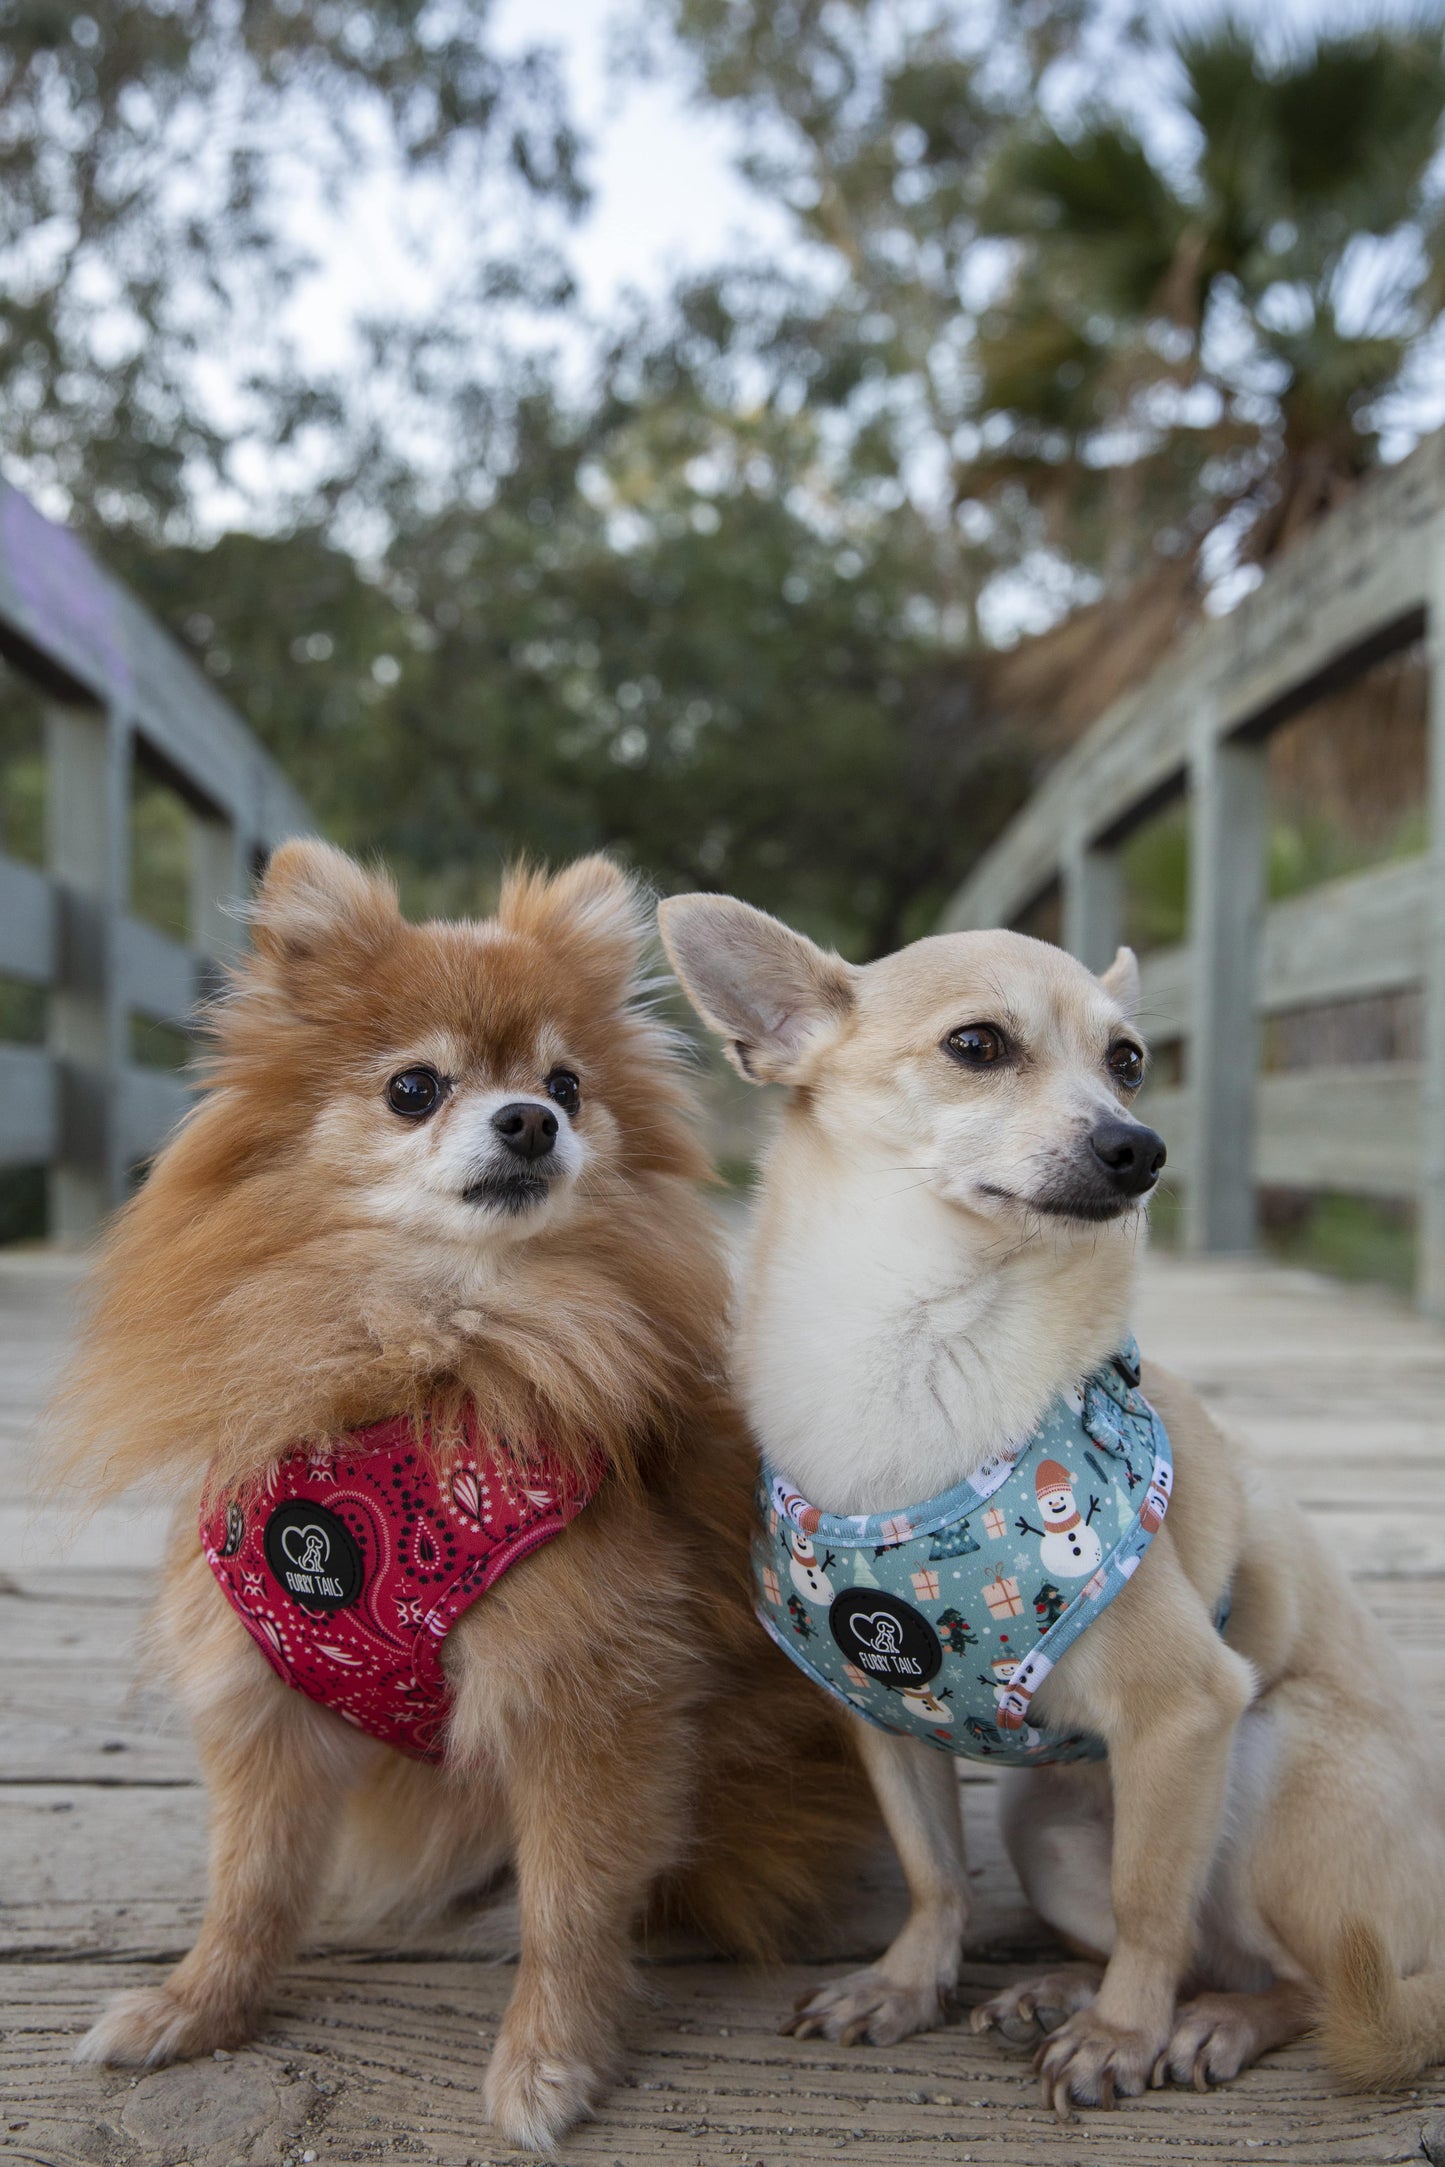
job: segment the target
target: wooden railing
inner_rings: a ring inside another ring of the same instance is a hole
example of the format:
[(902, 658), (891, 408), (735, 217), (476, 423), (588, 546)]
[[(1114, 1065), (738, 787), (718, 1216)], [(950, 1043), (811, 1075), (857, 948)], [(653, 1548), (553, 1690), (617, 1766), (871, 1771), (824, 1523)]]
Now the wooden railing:
[[(164, 632), (68, 531), (46, 520), (16, 491), (0, 482), (0, 655), (44, 698), (45, 864), (37, 868), (0, 852), (0, 977), (45, 990), (45, 1044), (0, 1043), (0, 1167), (44, 1166), (49, 1172), (49, 1232), (61, 1238), (83, 1235), (124, 1194), (135, 1168), (149, 1158), (189, 1102), (182, 1076), (132, 1059), (132, 1018), (186, 1031), (195, 1001), (212, 987), (225, 956), (243, 936), (236, 908), (274, 843), (311, 824), (305, 807), (255, 738)], [(170, 789), (185, 807), (189, 836), (187, 939), (169, 937), (131, 912), (131, 777), (138, 766)]]
[[(1182, 1083), (1150, 1085), (1148, 1116), (1163, 1133), (1184, 1192), (1186, 1237), (1195, 1250), (1240, 1251), (1252, 1244), (1258, 1187), (1271, 1184), (1419, 1201), (1421, 1302), (1445, 1315), (1445, 436), (1437, 436), (1399, 466), (1379, 473), (1282, 563), (1231, 615), (1194, 630), (1163, 670), (1116, 705), (1066, 754), (953, 900), (944, 923), (952, 929), (1018, 923), (1058, 883), (1064, 945), (1095, 969), (1111, 959), (1125, 922), (1121, 846), (1181, 789), (1188, 794), (1189, 902), (1187, 945), (1143, 957), (1144, 1025), (1155, 1044), (1177, 1042)], [(1429, 671), (1428, 845), (1424, 854), (1328, 884), (1267, 908), (1268, 738), (1286, 721), (1423, 635)], [(1260, 1074), (1261, 1023), (1293, 1010), (1414, 988), (1423, 1000), (1423, 1058)]]

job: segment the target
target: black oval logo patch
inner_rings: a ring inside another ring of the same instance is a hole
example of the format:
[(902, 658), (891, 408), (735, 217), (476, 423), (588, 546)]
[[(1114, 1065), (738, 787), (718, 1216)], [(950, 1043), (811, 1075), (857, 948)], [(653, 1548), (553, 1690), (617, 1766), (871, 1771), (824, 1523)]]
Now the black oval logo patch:
[(901, 1690), (928, 1682), (941, 1670), (943, 1658), (941, 1644), (928, 1620), (902, 1599), (878, 1589), (855, 1587), (839, 1592), (829, 1610), (829, 1624), (833, 1637), (850, 1662), (879, 1683)]
[(309, 1501), (296, 1499), (281, 1504), (272, 1513), (265, 1528), (264, 1545), (268, 1565), (278, 1582), (300, 1607), (311, 1612), (333, 1612), (354, 1601), (362, 1585), (362, 1558), (356, 1542), (336, 1514)]

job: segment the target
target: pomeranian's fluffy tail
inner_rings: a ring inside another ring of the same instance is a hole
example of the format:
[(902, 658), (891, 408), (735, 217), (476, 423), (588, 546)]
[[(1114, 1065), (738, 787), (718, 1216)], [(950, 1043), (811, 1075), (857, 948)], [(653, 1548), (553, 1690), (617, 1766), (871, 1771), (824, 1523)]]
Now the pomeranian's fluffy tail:
[(881, 1836), (878, 1808), (858, 1757), (846, 1735), (846, 1719), (756, 1628), (756, 1664), (707, 1713), (697, 1788), (698, 1824), (689, 1859), (661, 1893), (662, 1917), (699, 1930), (716, 1949), (750, 1959), (771, 1960), (804, 1951), (829, 1911), (853, 1885), (858, 1865)]
[(1398, 1976), (1381, 1936), (1368, 1921), (1356, 1917), (1342, 1928), (1324, 1982), (1324, 2005), (1318, 2033), (1326, 2058), (1338, 2076), (1354, 2090), (1385, 2089), (1403, 2085), (1445, 2057), (1445, 1971), (1427, 1971), (1403, 1978)]

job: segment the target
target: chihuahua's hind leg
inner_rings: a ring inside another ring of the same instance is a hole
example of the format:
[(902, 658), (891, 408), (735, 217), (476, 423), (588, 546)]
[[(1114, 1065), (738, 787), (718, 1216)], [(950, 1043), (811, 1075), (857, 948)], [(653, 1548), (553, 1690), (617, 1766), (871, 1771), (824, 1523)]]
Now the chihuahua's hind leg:
[(1292, 2042), (1311, 2028), (1319, 2012), (1319, 1993), (1306, 1983), (1281, 1979), (1263, 1991), (1204, 1993), (1177, 2009), (1169, 2043), (1158, 2058), (1151, 2079), (1153, 2086), (1190, 2084), (1202, 2091), (1231, 2080), (1265, 2053)]
[[(76, 2049), (76, 2061), (153, 2067), (236, 2045), (254, 2032), (278, 1972), (294, 1952), (311, 1912), (344, 1793), (370, 1747), (275, 1676), (238, 1624), (235, 1638), (225, 1650), (229, 1671), (208, 1710), (197, 1714), (197, 1734), (210, 1802), (208, 1901), (199, 1939), (163, 1984), (117, 1995)], [(219, 1627), (229, 1640), (232, 1614), (227, 1610)]]
[(879, 1962), (805, 1993), (780, 2030), (801, 2038), (821, 2035), (848, 2044), (889, 2044), (939, 2023), (947, 1995), (958, 1979), (962, 1941), (971, 1909), (956, 1766), (951, 1756), (912, 1740), (859, 1724), (855, 1740), (869, 1773), (907, 1881), (912, 1906), (906, 1924)]

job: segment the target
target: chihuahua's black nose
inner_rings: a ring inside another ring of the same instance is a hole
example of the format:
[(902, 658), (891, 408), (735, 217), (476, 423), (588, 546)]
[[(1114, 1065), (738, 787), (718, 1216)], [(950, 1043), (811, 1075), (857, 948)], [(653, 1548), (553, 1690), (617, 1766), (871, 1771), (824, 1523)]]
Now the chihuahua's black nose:
[(1091, 1149), (1113, 1188), (1121, 1195), (1137, 1197), (1153, 1186), (1166, 1160), (1166, 1146), (1158, 1133), (1136, 1121), (1106, 1118), (1096, 1126), (1090, 1137)]
[(531, 1102), (512, 1102), (500, 1108), (492, 1118), (492, 1126), (509, 1150), (523, 1159), (532, 1160), (545, 1156), (553, 1150), (558, 1128), (557, 1118), (547, 1107)]

